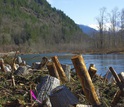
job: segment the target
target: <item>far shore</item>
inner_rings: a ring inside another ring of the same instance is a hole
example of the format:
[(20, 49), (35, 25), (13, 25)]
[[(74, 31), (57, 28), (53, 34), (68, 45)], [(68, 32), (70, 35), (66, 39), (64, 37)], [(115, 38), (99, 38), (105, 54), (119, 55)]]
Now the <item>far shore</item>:
[(124, 54), (124, 50), (118, 51), (119, 50), (115, 51), (102, 51), (104, 52), (98, 51), (90, 51), (86, 52), (80, 51), (72, 51), (74, 52), (68, 51), (69, 52), (65, 51), (60, 51), (56, 52), (58, 51), (51, 52), (53, 51), (49, 52), (51, 51), (47, 52), (49, 51), (40, 52), (36, 53), (38, 52), (23, 53), (21, 53), (18, 51), (5, 52), (1, 52), (0, 55), (0, 57), (9, 56), (15, 56), (15, 54), (23, 54), (21, 55), (25, 54), (23, 55), (28, 54), (37, 54), (50, 53), (66, 53), (79, 54)]

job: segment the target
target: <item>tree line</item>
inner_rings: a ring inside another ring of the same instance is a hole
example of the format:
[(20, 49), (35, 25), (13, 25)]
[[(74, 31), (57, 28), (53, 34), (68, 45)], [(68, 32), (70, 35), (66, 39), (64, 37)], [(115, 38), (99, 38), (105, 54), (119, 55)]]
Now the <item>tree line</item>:
[(93, 49), (104, 51), (123, 51), (124, 49), (124, 21), (124, 8), (120, 10), (116, 7), (109, 12), (106, 11), (108, 10), (104, 7), (100, 9), (99, 14), (96, 18), (97, 24), (98, 22), (98, 27), (99, 33), (95, 34), (94, 33), (93, 40), (93, 45), (91, 45), (95, 48)]

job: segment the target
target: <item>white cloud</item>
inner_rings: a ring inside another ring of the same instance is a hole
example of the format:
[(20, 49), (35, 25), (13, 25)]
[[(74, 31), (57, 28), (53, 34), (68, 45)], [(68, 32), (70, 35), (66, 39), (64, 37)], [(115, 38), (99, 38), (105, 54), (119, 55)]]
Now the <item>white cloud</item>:
[(92, 24), (88, 25), (88, 26), (97, 30), (98, 30), (98, 24)]
[[(107, 23), (105, 24), (104, 25), (104, 30), (107, 31), (112, 28), (110, 27), (112, 26), (111, 23)], [(92, 24), (88, 25), (88, 26), (97, 30), (99, 30), (99, 25), (97, 24)], [(121, 27), (117, 26), (115, 28), (116, 31), (120, 30), (120, 28)]]

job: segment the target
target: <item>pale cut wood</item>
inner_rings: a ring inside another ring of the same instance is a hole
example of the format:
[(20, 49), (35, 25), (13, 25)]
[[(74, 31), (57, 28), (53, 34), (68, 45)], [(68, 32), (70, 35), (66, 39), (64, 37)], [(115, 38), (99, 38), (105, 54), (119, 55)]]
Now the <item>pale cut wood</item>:
[(68, 81), (68, 78), (67, 78), (65, 73), (59, 61), (57, 56), (53, 56), (55, 57), (52, 57), (52, 61), (54, 62), (58, 72), (61, 80), (63, 84), (64, 83)]
[(95, 89), (90, 76), (87, 69), (83, 58), (82, 55), (79, 55), (72, 57), (72, 59), (71, 59), (76, 70), (78, 76), (82, 85), (82, 88), (84, 93), (86, 97), (90, 103), (90, 104), (95, 105), (100, 105), (100, 102), (97, 95), (95, 91)]
[(81, 104), (77, 104), (76, 107), (94, 107), (91, 105), (87, 105)]
[(122, 83), (124, 84), (124, 72), (122, 72), (118, 74), (119, 77)]

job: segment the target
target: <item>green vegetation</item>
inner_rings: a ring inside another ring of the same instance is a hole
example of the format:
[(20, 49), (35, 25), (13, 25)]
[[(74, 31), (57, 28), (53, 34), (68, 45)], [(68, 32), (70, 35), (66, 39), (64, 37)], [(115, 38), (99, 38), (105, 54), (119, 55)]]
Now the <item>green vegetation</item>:
[[(87, 42), (86, 40), (87, 36), (84, 34), (82, 32), (79, 28), (74, 22), (73, 20), (72, 20), (61, 11), (54, 8), (51, 8), (50, 4), (47, 3), (46, 0), (0, 0), (0, 47), (0, 51), (6, 51), (18, 49), (21, 51), (30, 52), (39, 52), (49, 50), (53, 51), (56, 47), (56, 50), (61, 48), (62, 51), (65, 47), (67, 47), (72, 48), (74, 44), (80, 44), (80, 48), (80, 49), (84, 49), (82, 45), (84, 45), (84, 41)], [(67, 44), (63, 46), (62, 44)]]

